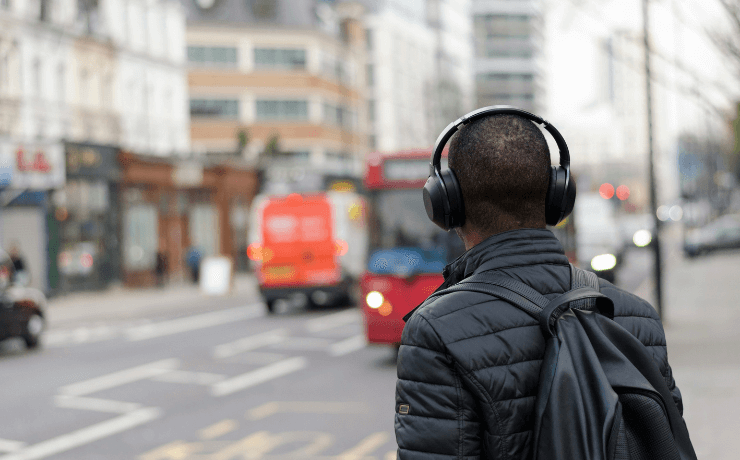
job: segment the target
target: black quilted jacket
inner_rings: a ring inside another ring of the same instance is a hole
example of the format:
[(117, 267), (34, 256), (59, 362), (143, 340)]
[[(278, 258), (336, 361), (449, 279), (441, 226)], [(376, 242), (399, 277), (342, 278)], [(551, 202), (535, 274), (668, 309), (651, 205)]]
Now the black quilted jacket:
[[(530, 459), (533, 423), (533, 412), (540, 368), (545, 346), (537, 321), (511, 304), (488, 295), (474, 292), (456, 292), (441, 296), (413, 313), (406, 324), (398, 357), (395, 425), (399, 460), (494, 459)], [(495, 269), (529, 285), (550, 299), (570, 289), (570, 274), (568, 261), (557, 238), (547, 229), (522, 229), (494, 235), (471, 249), (445, 269), (445, 288), (479, 271)], [(675, 402), (682, 414), (681, 395), (674, 382), (668, 362), (664, 332), (656, 312), (647, 302), (600, 279), (600, 290), (614, 301), (615, 320), (649, 348), (673, 395)]]

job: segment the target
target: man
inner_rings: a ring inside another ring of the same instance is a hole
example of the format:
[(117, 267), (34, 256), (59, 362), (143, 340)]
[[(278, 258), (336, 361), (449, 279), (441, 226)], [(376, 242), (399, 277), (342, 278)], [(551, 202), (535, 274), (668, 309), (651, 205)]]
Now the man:
[[(534, 418), (533, 413), (545, 343), (538, 321), (514, 306), (487, 294), (461, 291), (442, 295), (411, 314), (404, 329), (398, 360), (395, 425), (399, 460), (430, 459), (529, 459), (531, 454)], [(545, 202), (550, 176), (550, 155), (544, 136), (537, 126), (525, 118), (509, 114), (488, 116), (468, 123), (451, 139), (448, 161), (460, 184), (465, 215), (464, 224), (455, 230), (465, 245), (466, 253), (445, 268), (443, 289), (477, 273), (492, 270), (525, 283), (551, 300), (570, 289), (570, 267), (559, 240), (546, 228)], [(681, 413), (682, 403), (668, 364), (664, 332), (656, 312), (647, 302), (600, 279), (600, 291), (612, 299), (615, 306), (614, 320), (639, 339), (651, 352)]]

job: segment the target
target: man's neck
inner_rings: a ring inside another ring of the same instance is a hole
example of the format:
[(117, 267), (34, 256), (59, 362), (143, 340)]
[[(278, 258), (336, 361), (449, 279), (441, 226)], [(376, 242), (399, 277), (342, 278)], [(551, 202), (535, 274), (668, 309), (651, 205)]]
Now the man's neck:
[(492, 231), (483, 231), (467, 224), (460, 228), (455, 228), (456, 232), (463, 242), (467, 251), (488, 238), (494, 235), (513, 230), (518, 230), (532, 228), (546, 228), (544, 224), (540, 225), (535, 224), (529, 225), (503, 226)]

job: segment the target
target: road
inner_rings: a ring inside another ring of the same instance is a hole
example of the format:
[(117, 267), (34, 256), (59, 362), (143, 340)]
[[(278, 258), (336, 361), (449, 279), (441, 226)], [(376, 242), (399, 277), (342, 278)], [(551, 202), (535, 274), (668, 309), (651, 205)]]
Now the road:
[[(112, 317), (100, 316), (106, 305), (87, 316), (68, 310), (47, 331), (42, 349), (27, 353), (18, 341), (5, 341), (0, 347), (0, 404), (4, 411), (0, 426), (0, 460), (56, 459), (60, 460), (109, 459), (174, 460), (290, 459), (395, 460), (393, 425), (395, 362), (391, 349), (365, 346), (360, 315), (356, 308), (307, 311), (293, 307), (268, 317), (255, 292), (217, 301), (196, 296), (159, 308), (121, 308), (117, 314), (111, 299)], [(628, 257), (624, 286), (634, 291), (649, 272), (644, 251)]]

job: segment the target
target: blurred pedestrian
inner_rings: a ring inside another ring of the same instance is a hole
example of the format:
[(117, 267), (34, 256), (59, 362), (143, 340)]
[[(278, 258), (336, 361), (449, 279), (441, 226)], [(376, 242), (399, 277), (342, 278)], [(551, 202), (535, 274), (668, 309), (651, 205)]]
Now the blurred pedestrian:
[(186, 261), (191, 273), (191, 278), (193, 282), (197, 284), (199, 281), (200, 269), (200, 265), (202, 257), (202, 254), (199, 248), (195, 246), (192, 246), (187, 250)]
[(156, 282), (158, 287), (163, 287), (165, 283), (165, 279), (167, 272), (168, 267), (167, 260), (167, 256), (164, 250), (160, 249), (156, 254), (155, 274), (156, 278)]
[[(639, 341), (660, 382), (676, 407), (670, 409), (680, 418), (683, 411), (682, 400), (667, 359), (666, 341), (660, 318), (647, 302), (589, 274), (572, 269), (561, 244), (545, 224), (555, 225), (569, 214), (575, 198), (575, 184), (564, 167), (551, 167), (547, 141), (535, 120), (555, 136), (554, 128), (526, 112), (499, 108), (464, 116), (465, 123), (451, 124), (439, 138), (442, 144), (435, 147), (435, 165), (450, 135), (448, 167), (432, 174), (424, 188), (424, 204), (431, 219), (445, 229), (455, 228), (467, 251), (444, 269), (445, 282), (439, 287), (437, 295), (407, 314), (398, 356), (395, 427), (399, 459), (533, 459), (535, 440), (543, 431), (535, 431), (539, 399), (540, 372), (545, 356), (546, 342), (540, 321), (516, 301), (470, 289), (492, 277), (506, 285), (526, 288), (539, 303), (548, 302), (571, 290), (571, 271), (598, 286), (600, 293), (614, 304), (614, 322), (601, 315), (593, 315)], [(591, 415), (578, 395), (565, 401), (544, 400), (564, 410), (573, 406)], [(602, 441), (586, 437), (587, 430), (575, 430), (558, 439), (583, 441), (579, 447)], [(557, 442), (543, 447), (550, 450), (543, 458), (586, 458), (581, 456), (547, 456), (562, 452)], [(569, 155), (559, 140), (561, 155)], [(479, 282), (458, 284), (473, 277)], [(557, 381), (558, 389), (569, 381)], [(595, 390), (613, 392), (601, 386)], [(583, 375), (572, 378), (580, 383)], [(599, 295), (590, 287), (588, 293)]]
[(28, 276), (27, 265), (25, 259), (22, 255), (17, 240), (11, 243), (9, 251), (9, 255), (13, 265), (13, 281), (22, 284), (27, 282)]

